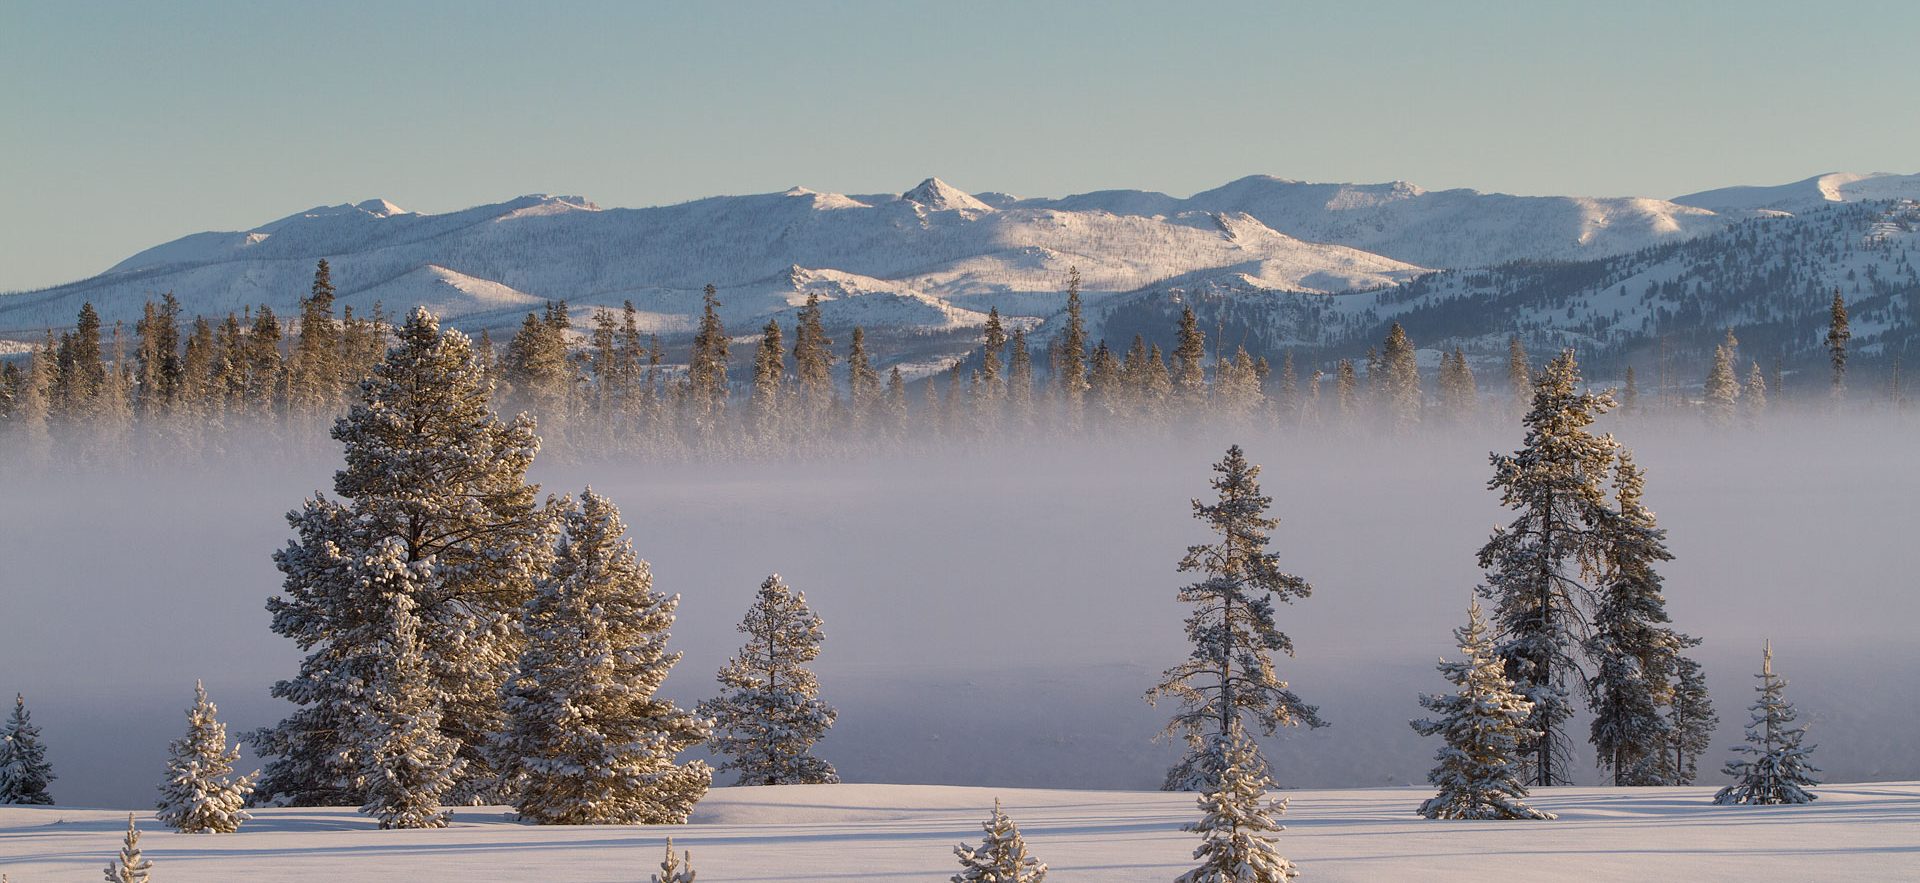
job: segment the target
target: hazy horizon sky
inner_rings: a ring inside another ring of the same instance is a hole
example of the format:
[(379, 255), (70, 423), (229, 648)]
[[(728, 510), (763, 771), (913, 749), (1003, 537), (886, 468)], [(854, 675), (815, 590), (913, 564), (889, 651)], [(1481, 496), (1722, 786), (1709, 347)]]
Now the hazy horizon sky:
[(139, 250), (197, 231), (246, 229), (312, 206), (386, 197), (410, 211), (441, 212), (537, 192), (583, 195), (604, 206), (639, 206), (800, 186), (850, 193), (899, 192), (934, 174), (963, 189), (1044, 196), (1125, 187), (1185, 195), (1254, 173), (1317, 181), (1411, 181), (1429, 189), (1461, 187), (1521, 194), (1669, 196), (1733, 184), (1779, 184), (1830, 171), (1920, 172), (1920, 67), (1910, 62), (1920, 3), (1572, 4), (1087, 4), (735, 3), (731, 4), (355, 2), (304, 5), (223, 3), (36, 3), (0, 2), (0, 185), (0, 292), (86, 278)]

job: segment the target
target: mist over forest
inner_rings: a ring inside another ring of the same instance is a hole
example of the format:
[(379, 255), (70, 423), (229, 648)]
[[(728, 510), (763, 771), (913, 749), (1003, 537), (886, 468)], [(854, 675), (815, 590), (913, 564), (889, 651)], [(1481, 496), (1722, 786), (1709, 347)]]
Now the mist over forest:
[[(682, 596), (671, 647), (685, 653), (662, 692), (684, 706), (715, 694), (714, 673), (740, 644), (734, 627), (764, 576), (777, 571), (826, 619), (827, 643), (815, 669), (841, 718), (817, 749), (850, 781), (1145, 789), (1155, 787), (1180, 748), (1151, 741), (1169, 711), (1147, 707), (1141, 694), (1187, 653), (1175, 565), (1187, 545), (1207, 540), (1187, 501), (1208, 495), (1209, 466), (1232, 441), (1245, 447), (1282, 522), (1273, 541), (1285, 568), (1311, 581), (1314, 595), (1278, 613), (1299, 651), (1280, 673), (1331, 725), (1264, 740), (1278, 781), (1294, 788), (1420, 783), (1436, 746), (1407, 728), (1418, 694), (1445, 688), (1432, 662), (1455, 651), (1450, 638), (1481, 575), (1473, 555), (1504, 515), (1487, 483), (1487, 454), (1519, 446), (1518, 422), (1490, 416), (1469, 426), (1405, 436), (1250, 428), (1216, 436), (953, 445), (925, 438), (873, 457), (714, 462), (537, 461), (531, 476), (546, 493), (577, 493), (587, 484), (619, 505), (659, 590)], [(264, 602), (281, 584), (269, 556), (291, 538), (284, 515), (317, 489), (329, 493), (337, 452), (235, 435), (226, 458), (167, 470), (128, 466), (0, 471), (0, 545), (9, 615), (0, 620), (6, 689), (25, 693), (46, 734), (62, 804), (126, 806), (148, 802), (196, 678), (203, 679), (236, 732), (277, 722), (292, 707), (268, 696), (267, 686), (295, 671), (298, 649), (269, 631)], [(1829, 781), (1920, 779), (1919, 707), (1907, 701), (1920, 670), (1910, 631), (1920, 612), (1910, 490), (1920, 479), (1908, 415), (1803, 410), (1718, 429), (1693, 416), (1601, 420), (1648, 471), (1647, 495), (1677, 559), (1661, 567), (1675, 627), (1696, 637), (1723, 726), (1700, 771), (1710, 783), (1743, 724), (1763, 640), (1770, 638)], [(1600, 782), (1577, 718), (1575, 780)]]

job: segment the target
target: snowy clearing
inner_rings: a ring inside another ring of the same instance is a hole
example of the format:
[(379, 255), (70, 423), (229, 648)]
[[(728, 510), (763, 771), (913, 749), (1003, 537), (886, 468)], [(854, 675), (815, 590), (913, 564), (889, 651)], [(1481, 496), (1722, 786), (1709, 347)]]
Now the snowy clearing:
[[(1062, 881), (1167, 881), (1186, 868), (1195, 838), (1178, 828), (1197, 815), (1191, 794), (856, 784), (715, 789), (697, 808), (691, 825), (679, 827), (535, 827), (507, 821), (504, 808), (461, 809), (449, 830), (383, 831), (350, 809), (267, 809), (235, 835), (178, 835), (165, 832), (143, 810), (141, 843), (159, 881), (277, 880), (282, 881), (642, 881), (658, 865), (665, 836), (691, 852), (702, 881), (935, 880), (953, 873), (952, 846), (980, 838), (979, 825), (998, 796), (1040, 860)], [(1426, 788), (1293, 791), (1280, 842), (1305, 879), (1317, 881), (1648, 880), (1920, 880), (1920, 782), (1823, 786), (1814, 805), (1778, 807), (1715, 807), (1710, 787), (1630, 789), (1560, 788), (1536, 791), (1535, 805), (1561, 814), (1553, 822), (1452, 822), (1420, 820), (1413, 813)], [(94, 878), (119, 846), (125, 811), (56, 808), (0, 807), (0, 867), (17, 883)]]

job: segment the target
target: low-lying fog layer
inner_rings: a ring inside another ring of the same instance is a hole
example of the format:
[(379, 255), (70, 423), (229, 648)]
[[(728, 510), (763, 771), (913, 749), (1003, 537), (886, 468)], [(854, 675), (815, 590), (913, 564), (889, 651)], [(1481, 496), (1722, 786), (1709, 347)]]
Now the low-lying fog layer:
[[(1140, 700), (1159, 672), (1185, 656), (1174, 565), (1188, 544), (1208, 540), (1187, 502), (1202, 495), (1224, 440), (1091, 449), (1076, 445), (973, 452), (945, 449), (877, 462), (674, 465), (537, 465), (534, 477), (553, 493), (591, 485), (620, 505), (659, 588), (683, 596), (673, 645), (686, 653), (665, 691), (687, 704), (713, 693), (713, 673), (738, 644), (734, 626), (763, 576), (778, 570), (825, 616), (829, 638), (817, 668), (840, 722), (819, 749), (849, 781), (1154, 788), (1176, 749), (1149, 741), (1168, 714)], [(24, 691), (49, 744), (62, 804), (133, 806), (148, 803), (197, 678), (203, 678), (235, 732), (274, 721), (287, 710), (265, 691), (295, 667), (296, 648), (268, 631), (263, 602), (280, 584), (268, 555), (290, 536), (282, 515), (315, 488), (329, 489), (334, 461), (308, 460), (179, 474), (0, 475), (0, 692)], [(1805, 422), (1723, 432), (1632, 424), (1611, 426), (1648, 470), (1648, 496), (1678, 558), (1663, 569), (1676, 625), (1697, 636), (1723, 725), (1718, 747), (1701, 760), (1703, 782), (1713, 782), (1744, 721), (1763, 638), (1770, 638), (1828, 780), (1920, 779), (1920, 644), (1912, 635), (1920, 616), (1919, 469), (1908, 421)], [(1240, 437), (1283, 521), (1275, 540), (1287, 568), (1311, 580), (1315, 595), (1280, 612), (1300, 654), (1282, 672), (1333, 726), (1285, 733), (1268, 743), (1278, 777), (1289, 786), (1336, 787), (1422, 782), (1435, 745), (1409, 731), (1418, 693), (1445, 687), (1434, 669), (1479, 577), (1473, 554), (1504, 514), (1486, 485), (1486, 452), (1516, 447), (1519, 431), (1501, 427), (1412, 440), (1307, 438), (1257, 431)]]

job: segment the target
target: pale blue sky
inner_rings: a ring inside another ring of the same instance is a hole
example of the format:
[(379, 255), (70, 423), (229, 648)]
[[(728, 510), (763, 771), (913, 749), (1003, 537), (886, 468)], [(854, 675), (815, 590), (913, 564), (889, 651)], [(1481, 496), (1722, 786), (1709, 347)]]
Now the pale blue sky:
[(1920, 3), (1222, 3), (731, 3), (28, 2), (0, 0), (0, 291), (85, 277), (142, 248), (200, 229), (245, 229), (306, 207), (384, 197), (415, 211), (445, 211), (533, 192), (580, 193), (605, 206), (638, 206), (796, 185), (846, 192), (901, 191), (934, 174), (964, 189), (1048, 196), (1118, 186), (1186, 194), (1252, 173), (1331, 181), (1409, 180), (1431, 189), (1463, 186), (1522, 194), (1668, 195), (1737, 183), (1782, 183), (1829, 170), (1920, 172)]

